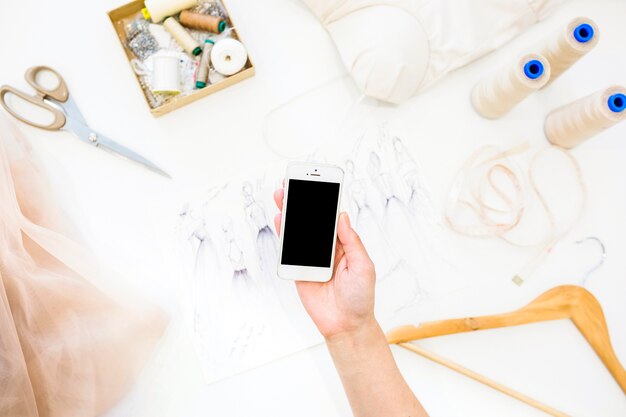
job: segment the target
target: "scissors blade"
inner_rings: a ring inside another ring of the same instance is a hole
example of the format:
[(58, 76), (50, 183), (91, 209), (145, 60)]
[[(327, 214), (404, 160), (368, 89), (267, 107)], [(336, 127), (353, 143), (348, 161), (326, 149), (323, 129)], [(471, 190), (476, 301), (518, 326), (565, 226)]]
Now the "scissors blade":
[(105, 136), (99, 136), (97, 137), (98, 142), (97, 146), (105, 149), (127, 159), (140, 164), (158, 174), (170, 179), (173, 178), (168, 173), (164, 171), (158, 166), (134, 151), (116, 142)]
[(88, 126), (73, 118), (67, 116), (67, 121), (64, 128), (75, 133), (81, 140), (89, 144), (108, 151), (118, 156), (123, 157), (131, 161), (138, 163), (154, 172), (167, 178), (171, 179), (171, 176), (156, 165), (134, 151), (114, 141), (106, 136), (99, 133)]
[(73, 99), (72, 95), (68, 93), (69, 94), (67, 99), (65, 102), (61, 102), (48, 97), (48, 99), (54, 101), (54, 103), (61, 107), (62, 109), (68, 117), (75, 119), (79, 122), (87, 126), (87, 122), (84, 117), (82, 113)]

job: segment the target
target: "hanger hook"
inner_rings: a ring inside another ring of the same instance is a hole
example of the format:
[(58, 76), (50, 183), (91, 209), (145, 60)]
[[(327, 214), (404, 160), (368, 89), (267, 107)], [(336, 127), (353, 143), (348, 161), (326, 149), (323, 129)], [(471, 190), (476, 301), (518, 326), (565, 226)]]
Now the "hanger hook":
[(584, 276), (582, 280), (582, 285), (585, 286), (586, 282), (591, 274), (601, 267), (604, 263), (606, 259), (606, 250), (605, 246), (602, 241), (598, 238), (594, 236), (591, 236), (584, 238), (575, 242), (576, 244), (580, 244), (590, 240), (592, 240), (598, 243), (601, 249), (601, 256), (597, 264), (587, 271)]

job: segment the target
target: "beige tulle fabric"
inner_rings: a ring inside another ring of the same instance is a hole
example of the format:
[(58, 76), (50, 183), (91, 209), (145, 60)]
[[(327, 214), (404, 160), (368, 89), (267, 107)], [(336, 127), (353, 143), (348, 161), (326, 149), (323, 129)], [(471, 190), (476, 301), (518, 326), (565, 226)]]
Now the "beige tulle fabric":
[(36, 165), (28, 144), (16, 126), (0, 113), (0, 417), (85, 417), (98, 415), (116, 403), (126, 392), (164, 330), (165, 320), (159, 310), (146, 304), (111, 296), (113, 292), (96, 283), (105, 281), (95, 279), (103, 274), (84, 249), (65, 236), (64, 226), (41, 169)]

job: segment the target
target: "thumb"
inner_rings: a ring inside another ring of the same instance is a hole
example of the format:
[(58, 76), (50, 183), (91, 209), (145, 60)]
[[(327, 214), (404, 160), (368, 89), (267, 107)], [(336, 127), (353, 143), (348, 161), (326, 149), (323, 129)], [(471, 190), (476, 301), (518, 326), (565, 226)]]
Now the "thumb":
[(337, 232), (338, 239), (342, 245), (348, 264), (353, 263), (370, 262), (369, 256), (360, 238), (356, 232), (351, 226), (348, 214), (344, 212), (342, 212), (339, 217)]

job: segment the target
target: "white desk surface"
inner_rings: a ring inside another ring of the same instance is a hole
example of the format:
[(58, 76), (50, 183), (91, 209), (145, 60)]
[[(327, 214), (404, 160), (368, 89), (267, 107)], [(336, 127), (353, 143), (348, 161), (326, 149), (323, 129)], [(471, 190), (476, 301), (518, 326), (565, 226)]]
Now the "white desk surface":
[[(205, 186), (224, 179), (237, 170), (239, 158), (268, 155), (261, 134), (265, 114), (273, 108), (296, 95), (345, 72), (330, 38), (299, 0), (229, 0), (229, 8), (257, 66), (257, 76), (156, 120), (150, 115), (105, 12), (119, 6), (123, 0), (78, 1), (74, 0), (3, 1), (0, 17), (0, 82), (24, 87), (23, 70), (34, 64), (48, 64), (62, 73), (87, 119), (95, 127), (163, 165), (177, 180), (166, 182), (125, 162), (78, 144), (71, 135), (23, 128), (51, 170), (51, 177), (64, 205), (96, 254), (148, 297), (158, 302), (172, 314), (172, 325), (138, 386), (106, 417), (280, 416), (327, 417), (350, 415), (349, 408), (325, 347), (319, 346), (210, 386), (204, 385), (189, 341), (180, 329), (176, 292), (179, 273), (169, 265), (159, 241), (177, 213), (181, 190)], [(443, 197), (456, 170), (473, 149), (488, 143), (509, 147), (526, 138), (537, 145), (545, 140), (541, 130), (543, 117), (550, 109), (609, 84), (626, 84), (626, 2), (617, 0), (567, 2), (556, 13), (497, 52), (453, 74), (428, 92), (387, 112), (412, 128), (406, 144), (424, 162), (424, 171), (435, 196)], [(609, 251), (605, 265), (590, 277), (588, 287), (603, 305), (616, 353), (626, 365), (626, 257), (622, 255), (626, 233), (626, 192), (626, 123), (613, 128), (574, 150), (589, 187), (589, 202), (585, 216), (542, 265), (531, 282), (519, 288), (510, 283), (511, 272), (525, 262), (532, 252), (515, 249), (500, 241), (466, 241), (467, 249), (485, 269), (480, 279), (471, 278), (467, 289), (438, 300), (437, 305), (424, 313), (423, 320), (503, 312), (521, 306), (546, 289), (562, 283), (578, 282), (583, 272), (594, 263), (595, 248), (573, 245), (577, 239), (591, 235), (600, 237)], [(438, 338), (419, 343), (438, 353), (575, 416), (614, 417), (626, 415), (626, 398), (572, 324), (565, 321)], [(549, 88), (533, 96), (500, 121), (487, 121), (474, 114), (468, 100), (470, 88), (493, 66), (500, 66), (578, 14), (594, 18), (603, 32), (598, 47)], [(405, 377), (432, 416), (541, 416), (540, 412), (415, 355), (393, 347), (394, 354)]]

